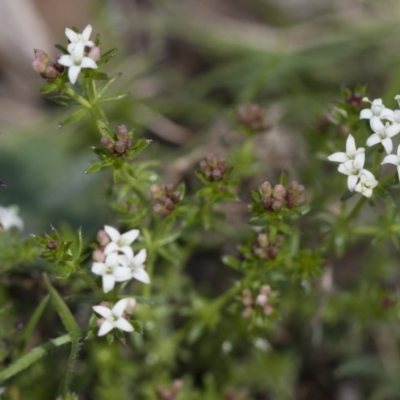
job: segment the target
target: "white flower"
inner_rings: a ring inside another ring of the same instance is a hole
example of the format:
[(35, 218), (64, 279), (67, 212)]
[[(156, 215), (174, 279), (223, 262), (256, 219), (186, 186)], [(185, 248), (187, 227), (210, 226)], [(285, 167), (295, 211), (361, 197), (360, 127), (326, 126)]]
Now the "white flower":
[(388, 164), (386, 163), (392, 164), (397, 166), (397, 168), (399, 179), (400, 181), (400, 144), (397, 149), (397, 155), (392, 154), (385, 156), (381, 164)]
[(360, 176), (360, 180), (356, 186), (355, 187), (355, 191), (360, 193), (364, 196), (368, 198), (372, 196), (373, 190), (378, 184), (378, 182), (370, 171), (364, 169), (364, 170), (361, 171)]
[(117, 328), (124, 331), (130, 332), (135, 331), (133, 327), (123, 316), (125, 310), (128, 303), (129, 299), (125, 298), (120, 300), (116, 303), (112, 309), (100, 305), (96, 306), (93, 306), (93, 310), (98, 314), (104, 318), (104, 320), (101, 325), (97, 336), (103, 336), (110, 332), (112, 329)]
[(343, 163), (338, 166), (338, 171), (343, 174), (348, 175), (348, 180), (347, 182), (349, 190), (353, 191), (358, 181), (360, 173), (363, 169), (365, 161), (365, 152), (361, 152), (356, 155), (355, 160), (349, 160)]
[(371, 102), (368, 98), (364, 97), (362, 101), (371, 103), (371, 108), (369, 109), (363, 109), (360, 113), (360, 119), (370, 119), (370, 123), (372, 124), (372, 120), (373, 121), (377, 119), (385, 119), (392, 120), (393, 115), (393, 111), (387, 108), (383, 105), (382, 99), (376, 99)]
[(144, 262), (145, 262), (147, 255), (146, 249), (141, 249), (134, 257), (130, 258), (126, 256), (122, 256), (123, 258), (123, 265), (129, 267), (131, 272), (130, 277), (135, 279), (143, 283), (150, 284), (150, 278), (148, 274), (145, 270)]
[(7, 208), (3, 207), (0, 207), (0, 224), (5, 231), (6, 231), (14, 227), (20, 230), (23, 230), (24, 226), (23, 220), (17, 215), (19, 210), (18, 206), (12, 205)]
[(68, 76), (71, 83), (74, 84), (82, 68), (96, 69), (97, 65), (95, 61), (89, 57), (85, 56), (85, 46), (83, 41), (79, 41), (74, 47), (71, 53), (67, 55), (65, 54), (60, 57), (58, 61), (59, 64), (68, 67)]
[(104, 254), (108, 255), (113, 252), (120, 252), (125, 254), (128, 258), (133, 259), (133, 251), (130, 246), (136, 239), (139, 235), (139, 230), (135, 229), (129, 231), (123, 234), (120, 234), (119, 231), (112, 227), (105, 225), (104, 229), (111, 240), (111, 242), (107, 244), (104, 250)]
[(370, 136), (366, 142), (367, 146), (372, 146), (381, 142), (387, 154), (390, 154), (393, 148), (393, 144), (391, 138), (396, 135), (400, 132), (400, 124), (391, 125), (387, 122), (385, 126), (379, 118), (371, 120), (371, 128), (375, 133)]
[(79, 42), (83, 43), (84, 47), (92, 47), (94, 46), (94, 42), (89, 40), (92, 31), (92, 27), (89, 23), (85, 28), (82, 33), (78, 33), (68, 28), (65, 29), (65, 33), (70, 42), (68, 46), (67, 47), (68, 53), (72, 53), (75, 47)]
[(104, 293), (108, 293), (110, 291), (114, 288), (115, 282), (120, 282), (132, 279), (131, 278), (131, 269), (126, 266), (121, 264), (121, 257), (118, 253), (114, 252), (107, 256), (104, 263), (100, 262), (94, 262), (92, 266), (91, 270), (94, 274), (102, 276), (102, 284)]
[(356, 146), (354, 137), (350, 134), (349, 133), (346, 143), (346, 152), (338, 152), (331, 154), (333, 155), (328, 156), (328, 160), (330, 161), (343, 163), (350, 160), (354, 160), (359, 153), (363, 153), (366, 149), (362, 148), (357, 149)]

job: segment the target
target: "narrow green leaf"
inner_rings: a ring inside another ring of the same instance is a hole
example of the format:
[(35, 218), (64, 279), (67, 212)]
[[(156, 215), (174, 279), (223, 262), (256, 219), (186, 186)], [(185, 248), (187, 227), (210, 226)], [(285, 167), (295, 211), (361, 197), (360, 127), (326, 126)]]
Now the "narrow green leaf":
[(130, 92), (126, 92), (118, 91), (120, 92), (115, 92), (110, 94), (103, 97), (99, 100), (99, 103), (109, 102), (110, 101), (114, 101), (122, 99), (128, 95), (129, 93)]
[(23, 351), (27, 341), (31, 337), (34, 330), (47, 305), (50, 298), (48, 294), (46, 297), (44, 297), (35, 310), (24, 330), (21, 337), (21, 341), (19, 347), (19, 351)]
[(92, 164), (85, 172), (85, 174), (88, 174), (97, 172), (101, 170), (104, 166), (102, 162), (100, 161)]
[(106, 52), (101, 56), (100, 60), (97, 61), (97, 65), (100, 66), (104, 64), (109, 61), (112, 57), (114, 57), (118, 50), (117, 48), (114, 48)]
[(77, 122), (83, 118), (88, 112), (89, 110), (85, 108), (80, 108), (71, 114), (61, 122), (60, 121), (59, 126), (60, 128), (66, 126), (71, 125)]
[(68, 50), (63, 46), (58, 44), (57, 43), (54, 47), (60, 51), (61, 51), (61, 53), (65, 54), (69, 54)]
[(64, 381), (63, 379), (62, 390), (63, 396), (67, 393), (72, 371), (74, 364), (76, 358), (79, 351), (79, 342), (81, 335), (80, 330), (73, 316), (68, 307), (62, 298), (58, 293), (53, 287), (50, 282), (46, 274), (43, 275), (43, 276), (46, 287), (50, 295), (52, 301), (62, 321), (64, 326), (68, 332), (71, 339), (71, 350), (67, 366), (65, 370)]
[(117, 74), (107, 80), (107, 82), (106, 82), (98, 88), (98, 97), (101, 98), (110, 85), (122, 76), (122, 74)]
[(40, 91), (41, 94), (46, 94), (51, 92), (57, 89), (57, 84), (53, 83), (48, 83), (48, 84), (41, 88)]
[(56, 348), (71, 342), (71, 339), (69, 335), (63, 335), (63, 336), (50, 340), (49, 342), (39, 346), (30, 351), (29, 353), (24, 356), (20, 358), (8, 367), (0, 371), (0, 384), (27, 368), (46, 355), (52, 350)]

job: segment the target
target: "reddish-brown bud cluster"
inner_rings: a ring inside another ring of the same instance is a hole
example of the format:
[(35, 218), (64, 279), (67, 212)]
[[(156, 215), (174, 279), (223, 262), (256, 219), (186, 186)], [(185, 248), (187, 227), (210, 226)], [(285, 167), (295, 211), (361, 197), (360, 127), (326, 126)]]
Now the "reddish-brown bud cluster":
[(305, 189), (303, 185), (299, 185), (296, 181), (291, 182), (286, 189), (283, 185), (277, 183), (274, 187), (267, 181), (260, 186), (260, 192), (262, 197), (261, 201), (266, 211), (279, 212), (285, 205), (289, 208), (295, 208), (305, 204), (306, 200), (305, 193)]
[(175, 209), (176, 205), (180, 202), (181, 194), (179, 190), (172, 184), (168, 184), (160, 186), (155, 184), (150, 186), (150, 191), (153, 197), (158, 202), (154, 206), (154, 211), (159, 214), (168, 215)]
[(266, 233), (262, 233), (257, 236), (256, 242), (253, 247), (253, 253), (258, 257), (262, 259), (267, 260), (275, 259), (279, 253), (279, 249), (283, 242), (283, 235), (277, 235), (274, 242), (271, 242)]
[(172, 384), (169, 388), (166, 388), (162, 386), (161, 385), (157, 387), (156, 391), (157, 397), (158, 400), (175, 400), (177, 397), (184, 383), (180, 380), (174, 380)]
[(358, 92), (353, 92), (355, 93), (352, 93), (346, 97), (346, 102), (353, 107), (358, 108), (360, 108), (363, 104), (363, 96), (362, 94)]
[(132, 137), (132, 132), (128, 132), (128, 131), (125, 125), (122, 125), (117, 128), (114, 139), (104, 134), (101, 139), (101, 144), (107, 149), (108, 149), (111, 154), (114, 154), (120, 157), (124, 155), (129, 148), (131, 147), (133, 142)]
[(211, 153), (206, 155), (205, 159), (200, 162), (200, 172), (206, 180), (210, 182), (223, 180), (224, 177), (227, 171), (226, 160), (224, 157), (218, 157)]
[(56, 240), (51, 240), (51, 241), (47, 243), (47, 249), (51, 250), (55, 250), (56, 249), (58, 245), (58, 241)]
[(50, 61), (48, 54), (41, 50), (36, 49), (34, 50), (35, 58), (32, 62), (32, 66), (35, 71), (40, 74), (43, 78), (48, 80), (50, 82), (54, 81), (64, 70), (64, 67), (55, 62)]
[(242, 125), (254, 131), (264, 131), (270, 127), (266, 120), (265, 111), (257, 104), (244, 104), (246, 105), (241, 105), (237, 107), (238, 124)]
[(272, 313), (273, 309), (269, 302), (269, 296), (271, 292), (271, 289), (269, 285), (262, 285), (259, 291), (254, 298), (252, 292), (248, 289), (243, 290), (242, 295), (242, 303), (245, 307), (242, 313), (242, 318), (248, 318), (257, 308), (262, 310), (263, 314), (267, 316)]

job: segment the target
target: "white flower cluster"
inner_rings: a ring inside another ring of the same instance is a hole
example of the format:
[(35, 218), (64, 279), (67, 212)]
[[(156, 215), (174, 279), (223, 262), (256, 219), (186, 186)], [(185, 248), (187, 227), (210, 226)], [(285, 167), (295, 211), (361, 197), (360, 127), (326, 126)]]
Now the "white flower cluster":
[(144, 263), (147, 256), (146, 249), (141, 250), (135, 255), (130, 245), (139, 237), (139, 230), (133, 229), (121, 235), (115, 228), (105, 225), (104, 231), (100, 231), (98, 237), (99, 242), (102, 248), (94, 252), (94, 259), (96, 260), (93, 264), (91, 270), (94, 274), (102, 276), (102, 282), (103, 290), (106, 294), (114, 288), (116, 282), (120, 282), (130, 280), (134, 278), (144, 283), (150, 283), (150, 278), (144, 268)]
[[(97, 69), (96, 59), (98, 59), (99, 53), (99, 49), (95, 45), (93, 41), (89, 40), (92, 30), (92, 26), (88, 24), (82, 33), (78, 33), (66, 27), (65, 33), (70, 42), (67, 48), (69, 54), (62, 55), (58, 60), (58, 64), (68, 67), (68, 76), (71, 83), (74, 84), (82, 68)], [(90, 51), (86, 50), (90, 49)]]
[[(370, 108), (362, 110), (360, 114), (360, 119), (368, 119), (373, 132), (367, 140), (366, 145), (370, 147), (377, 144), (381, 143), (388, 155), (383, 159), (382, 164), (390, 163), (397, 166), (400, 180), (400, 145), (397, 150), (397, 155), (390, 154), (393, 149), (392, 138), (400, 132), (400, 109), (396, 110), (392, 110), (385, 107), (381, 99), (376, 99), (371, 102), (367, 97), (362, 100), (371, 104)], [(374, 189), (378, 184), (378, 182), (370, 171), (364, 168), (365, 158), (365, 149), (361, 147), (357, 149), (353, 135), (349, 134), (346, 144), (346, 152), (337, 152), (329, 156), (328, 160), (335, 162), (339, 162), (338, 171), (343, 174), (348, 176), (347, 184), (350, 191), (356, 191), (367, 197), (371, 197)], [(400, 98), (399, 95), (394, 98), (399, 102)]]
[[(150, 283), (150, 278), (144, 268), (144, 263), (147, 256), (146, 249), (142, 249), (135, 255), (130, 245), (136, 240), (139, 235), (139, 230), (134, 229), (122, 234), (114, 228), (106, 225), (103, 230), (99, 231), (97, 239), (101, 247), (93, 252), (94, 261), (91, 270), (93, 273), (102, 277), (103, 292), (107, 293), (113, 289), (116, 282), (123, 282), (134, 278), (144, 283)], [(136, 306), (136, 300), (132, 298), (125, 298), (120, 300), (111, 308), (106, 302), (99, 305), (93, 306), (93, 310), (102, 317), (98, 319), (99, 332), (98, 330), (98, 336), (105, 335), (115, 328), (131, 333), (134, 329), (127, 319), (133, 312)]]

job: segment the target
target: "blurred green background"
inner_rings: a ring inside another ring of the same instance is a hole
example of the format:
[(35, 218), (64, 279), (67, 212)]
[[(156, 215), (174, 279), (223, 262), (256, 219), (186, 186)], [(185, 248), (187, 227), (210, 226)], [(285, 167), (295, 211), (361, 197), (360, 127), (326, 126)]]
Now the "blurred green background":
[[(340, 195), (334, 182), (345, 181), (337, 174), (327, 182), (327, 172), (334, 174), (335, 166), (321, 167), (321, 159), (327, 151), (325, 132), (319, 128), (327, 109), (337, 99), (342, 88), (366, 83), (372, 98), (383, 97), (389, 107), (394, 107), (393, 97), (400, 91), (400, 2), (393, 0), (368, 1), (268, 0), (123, 0), (93, 1), (3, 0), (0, 4), (0, 176), (9, 186), (0, 190), (0, 206), (18, 204), (26, 226), (24, 235), (38, 234), (65, 221), (75, 228), (82, 226), (85, 237), (92, 235), (106, 222), (113, 221), (104, 196), (111, 179), (107, 172), (86, 176), (83, 171), (96, 159), (90, 147), (100, 144), (98, 132), (89, 118), (70, 128), (58, 129), (58, 124), (69, 111), (39, 96), (39, 90), (44, 81), (32, 71), (33, 48), (40, 48), (55, 56), (54, 43), (65, 44), (64, 28), (75, 26), (81, 30), (89, 23), (93, 26), (93, 33), (102, 35), (103, 50), (117, 46), (120, 52), (105, 66), (108, 74), (123, 73), (114, 87), (131, 93), (125, 100), (104, 109), (112, 122), (134, 128), (137, 135), (152, 139), (153, 143), (146, 153), (149, 158), (159, 161), (166, 181), (180, 182), (210, 148), (223, 151), (235, 139), (233, 111), (239, 104), (257, 102), (266, 108), (271, 129), (258, 140), (257, 156), (268, 171), (264, 179), (283, 170), (292, 178), (301, 177), (302, 183), (312, 188), (307, 194), (315, 208), (338, 204)], [(384, 392), (385, 385), (392, 385), (392, 393), (374, 398), (389, 399), (399, 398), (398, 375), (384, 374), (388, 371), (369, 353), (392, 354), (398, 345), (388, 338), (384, 322), (371, 332), (351, 322), (356, 319), (367, 325), (369, 314), (363, 315), (368, 300), (379, 302), (381, 294), (358, 282), (361, 273), (371, 282), (386, 274), (377, 268), (348, 271), (349, 265), (386, 263), (382, 270), (395, 264), (379, 254), (363, 252), (370, 243), (362, 242), (359, 249), (356, 245), (336, 267), (337, 283), (343, 290), (325, 310), (326, 338), (327, 347), (318, 348), (320, 323), (315, 304), (324, 302), (315, 291), (300, 308), (298, 298), (305, 297), (302, 291), (282, 301), (282, 315), (291, 315), (285, 331), (271, 340), (276, 347), (265, 358), (260, 351), (268, 351), (268, 341), (255, 341), (250, 357), (252, 362), (234, 370), (238, 377), (248, 376), (249, 386), (260, 387), (260, 398), (289, 399), (292, 388), (297, 382), (297, 399), (363, 400), (358, 384), (344, 378), (336, 385), (334, 372), (344, 354), (362, 355), (346, 367), (348, 373), (367, 371), (364, 385), (369, 388), (369, 374), (374, 373)], [(213, 356), (206, 337), (196, 350), (205, 358), (192, 363), (194, 376)], [(105, 347), (104, 352), (116, 363), (121, 363), (117, 349)], [(261, 394), (264, 383), (269, 389), (271, 397)], [(176, 159), (190, 161), (188, 166), (176, 165)], [(112, 365), (103, 368), (114, 379)], [(346, 292), (347, 286), (355, 290), (349, 298)], [(311, 238), (314, 226), (310, 226), (306, 232)], [(400, 365), (395, 355), (394, 370)], [(219, 344), (224, 334), (214, 340)], [(327, 394), (334, 386), (336, 393)], [(241, 371), (249, 366), (255, 370)], [(341, 342), (344, 330), (347, 338)]]

